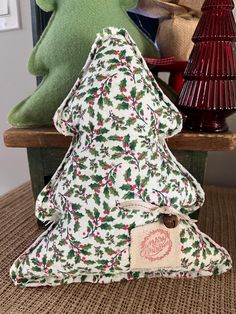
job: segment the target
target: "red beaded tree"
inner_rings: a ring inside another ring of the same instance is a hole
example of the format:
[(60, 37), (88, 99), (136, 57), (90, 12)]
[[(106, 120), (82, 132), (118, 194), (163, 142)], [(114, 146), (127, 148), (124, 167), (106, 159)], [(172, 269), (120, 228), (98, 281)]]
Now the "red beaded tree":
[(224, 131), (228, 129), (225, 119), (234, 112), (236, 111), (236, 25), (232, 11), (234, 7), (233, 0), (206, 0), (203, 5), (202, 10), (203, 13), (192, 39), (195, 45), (194, 46), (187, 65), (184, 76), (185, 81), (179, 97), (178, 106), (181, 111), (187, 116), (185, 123), (186, 127), (193, 130), (215, 132)]

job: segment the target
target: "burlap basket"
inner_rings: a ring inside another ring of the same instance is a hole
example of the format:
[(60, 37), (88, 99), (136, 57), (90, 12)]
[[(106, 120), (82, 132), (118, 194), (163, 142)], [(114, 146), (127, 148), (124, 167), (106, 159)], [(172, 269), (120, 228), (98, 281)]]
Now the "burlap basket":
[(174, 16), (168, 19), (165, 19), (161, 22), (156, 38), (157, 43), (159, 44), (162, 57), (174, 56), (176, 60), (181, 61), (188, 60), (193, 47), (192, 37), (198, 23), (199, 19), (197, 18), (187, 19), (184, 17), (174, 15)]
[(152, 0), (139, 0), (137, 6), (137, 7), (150, 16), (161, 17), (160, 25), (157, 33), (156, 40), (160, 48), (161, 53), (162, 57), (174, 56), (176, 60), (183, 61), (188, 60), (190, 54), (193, 47), (192, 38), (194, 32), (198, 23), (199, 19), (199, 14), (195, 11), (179, 5), (177, 0), (176, 1)]
[(200, 15), (201, 11), (201, 8), (204, 2), (204, 0), (179, 0), (178, 3), (179, 5), (184, 6), (192, 10), (194, 10), (198, 12)]

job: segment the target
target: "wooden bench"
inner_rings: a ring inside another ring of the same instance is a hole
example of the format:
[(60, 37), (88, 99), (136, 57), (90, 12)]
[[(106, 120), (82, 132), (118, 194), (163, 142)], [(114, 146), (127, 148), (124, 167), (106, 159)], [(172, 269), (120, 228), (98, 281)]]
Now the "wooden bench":
[[(42, 127), (44, 128), (22, 129), (11, 128), (5, 131), (4, 136), (4, 142), (7, 147), (18, 147), (27, 148), (28, 159), (33, 193), (35, 200), (39, 193), (47, 183), (58, 167), (71, 142), (71, 137), (66, 137), (57, 132), (55, 128), (51, 127)], [(200, 133), (184, 131), (183, 132), (167, 140), (168, 145), (179, 162), (203, 185), (207, 158), (207, 153), (210, 151), (230, 151), (236, 148), (236, 135), (230, 132), (220, 133)]]

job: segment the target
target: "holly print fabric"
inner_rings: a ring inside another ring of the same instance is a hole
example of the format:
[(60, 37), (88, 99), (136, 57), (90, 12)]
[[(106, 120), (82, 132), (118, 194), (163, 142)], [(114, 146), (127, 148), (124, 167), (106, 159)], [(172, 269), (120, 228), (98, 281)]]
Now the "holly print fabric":
[[(52, 178), (39, 195), (36, 202), (36, 216), (43, 222), (52, 222), (51, 226), (16, 260), (10, 271), (10, 276), (16, 285), (23, 286), (58, 285), (58, 284), (84, 281), (106, 283), (123, 279), (131, 279), (150, 276), (180, 277), (206, 275), (223, 272), (230, 268), (231, 262), (228, 253), (198, 231), (196, 227), (190, 223), (186, 215), (181, 224), (182, 261), (181, 269), (163, 269), (153, 272), (131, 272), (130, 267), (130, 232), (133, 228), (158, 221), (160, 217), (162, 208), (166, 206), (179, 215), (190, 214), (204, 203), (204, 193), (197, 181), (177, 162), (165, 143), (165, 139), (181, 131), (182, 123), (181, 115), (160, 89), (148, 68), (136, 45), (124, 29), (108, 28), (98, 35), (87, 61), (78, 79), (67, 97), (55, 113), (54, 122), (56, 129), (65, 135), (73, 135), (72, 143), (61, 164)], [(122, 201), (136, 201), (156, 206), (156, 211), (122, 208), (118, 207)]]
[(110, 210), (104, 202), (104, 211), (95, 210), (91, 211), (83, 207), (74, 209), (73, 205), (67, 207), (64, 219), (60, 219), (56, 226), (54, 224), (31, 245), (15, 262), (10, 271), (11, 277), (15, 284), (21, 287), (26, 287), (67, 284), (77, 282), (108, 283), (124, 279), (129, 280), (145, 277), (191, 278), (223, 273), (232, 267), (232, 261), (227, 251), (218, 245), (206, 235), (200, 232), (196, 225), (186, 216), (172, 208), (168, 208), (168, 213), (178, 215), (180, 231), (179, 236), (181, 244), (179, 248), (181, 259), (181, 266), (169, 268), (162, 268), (149, 272), (143, 264), (144, 271), (130, 271), (130, 245), (131, 239), (130, 232), (133, 228), (158, 221), (162, 219), (163, 208), (158, 208), (151, 212), (145, 202), (142, 207), (147, 209), (140, 210), (140, 205), (135, 209), (121, 208), (119, 204)]

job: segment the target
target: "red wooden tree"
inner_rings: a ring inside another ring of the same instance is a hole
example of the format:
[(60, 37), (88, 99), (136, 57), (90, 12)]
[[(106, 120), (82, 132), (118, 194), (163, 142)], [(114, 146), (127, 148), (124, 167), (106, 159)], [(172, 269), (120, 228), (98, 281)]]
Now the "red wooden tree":
[(194, 46), (186, 68), (184, 77), (185, 81), (178, 102), (178, 107), (187, 117), (184, 125), (189, 129), (201, 131), (224, 131), (228, 129), (225, 118), (236, 111), (236, 25), (232, 11), (234, 7), (233, 0), (206, 0), (203, 5), (202, 10), (203, 13), (192, 39), (195, 45)]

